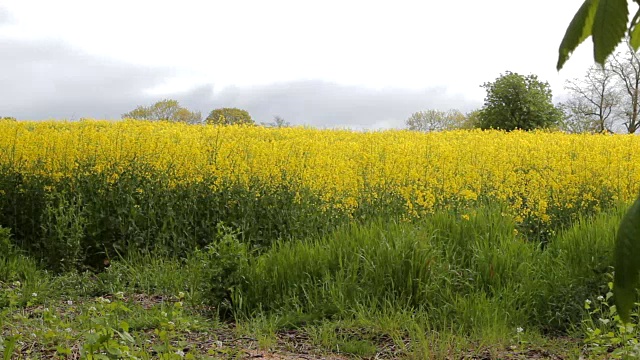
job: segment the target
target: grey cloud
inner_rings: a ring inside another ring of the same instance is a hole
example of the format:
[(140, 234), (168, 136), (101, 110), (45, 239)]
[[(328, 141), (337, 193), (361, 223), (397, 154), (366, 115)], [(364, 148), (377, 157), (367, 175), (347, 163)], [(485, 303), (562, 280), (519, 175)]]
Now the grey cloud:
[(12, 116), (22, 119), (36, 119), (59, 118), (71, 119), (80, 117), (119, 118), (122, 113), (130, 110), (136, 106), (151, 101), (150, 97), (144, 94), (145, 90), (161, 84), (175, 73), (170, 69), (143, 67), (91, 56), (59, 42), (28, 42), (0, 39), (0, 48), (3, 55), (0, 59), (0, 116)]
[(456, 108), (462, 111), (472, 110), (479, 105), (460, 96), (446, 94), (444, 89), (436, 88), (420, 90), (392, 89), (384, 89), (378, 90), (354, 86), (347, 86), (321, 81), (297, 81), (250, 88), (227, 88), (216, 94), (211, 103), (214, 107), (237, 107), (247, 109), (257, 121), (270, 122), (275, 114), (294, 124), (324, 127), (345, 127), (357, 129), (366, 128), (383, 128), (404, 127), (404, 121), (414, 112), (429, 109), (447, 109)]
[(211, 85), (198, 86), (186, 92), (157, 95), (146, 95), (144, 91), (160, 85), (178, 73), (169, 68), (149, 68), (91, 56), (60, 42), (19, 42), (0, 38), (0, 111), (0, 116), (12, 116), (22, 119), (77, 119), (81, 117), (115, 119), (139, 105), (147, 105), (164, 98), (176, 99), (184, 106), (201, 112), (205, 117), (212, 109), (220, 107), (238, 107), (248, 110), (257, 122), (270, 122), (276, 114), (295, 125), (308, 125), (320, 127), (345, 127), (357, 129), (403, 127), (404, 122), (413, 112), (432, 108), (444, 110), (451, 108), (467, 111), (480, 105), (459, 96), (447, 94), (444, 89), (434, 88), (421, 90), (389, 89), (377, 90), (354, 86), (346, 86), (315, 80), (291, 82), (244, 88), (230, 87), (215, 92)]

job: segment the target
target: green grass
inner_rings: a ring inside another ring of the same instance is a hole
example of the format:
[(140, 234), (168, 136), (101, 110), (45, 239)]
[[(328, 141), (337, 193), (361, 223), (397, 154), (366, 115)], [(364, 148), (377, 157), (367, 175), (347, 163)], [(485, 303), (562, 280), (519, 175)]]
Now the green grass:
[[(213, 244), (201, 249), (193, 249), (183, 256), (171, 256), (167, 253), (131, 249), (100, 273), (70, 271), (50, 274), (38, 263), (13, 246), (6, 230), (0, 232), (0, 243), (5, 248), (0, 255), (0, 322), (2, 351), (16, 357), (44, 358), (56, 354), (62, 357), (90, 350), (96, 354), (125, 353), (145, 359), (165, 354), (169, 358), (186, 349), (198, 358), (232, 358), (256, 351), (297, 353), (301, 351), (327, 356), (331, 354), (370, 359), (378, 355), (394, 358), (437, 359), (470, 356), (508, 358), (544, 351), (570, 358), (585, 354), (581, 340), (593, 326), (615, 330), (613, 324), (597, 323), (604, 313), (585, 309), (585, 299), (606, 306), (596, 297), (606, 294), (611, 273), (613, 241), (623, 208), (582, 219), (549, 240), (544, 247), (517, 234), (515, 222), (499, 207), (475, 208), (468, 220), (453, 212), (438, 212), (418, 222), (404, 222), (390, 218), (342, 226), (329, 233), (297, 240), (279, 241), (257, 252), (243, 242), (241, 235), (229, 227), (218, 226)], [(601, 351), (610, 339), (595, 336)]]

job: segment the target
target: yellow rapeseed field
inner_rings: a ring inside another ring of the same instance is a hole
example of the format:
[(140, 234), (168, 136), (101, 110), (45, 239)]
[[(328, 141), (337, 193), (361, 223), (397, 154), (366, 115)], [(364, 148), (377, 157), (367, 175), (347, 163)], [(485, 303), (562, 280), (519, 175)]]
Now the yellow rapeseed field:
[(171, 185), (187, 184), (213, 178), (218, 186), (225, 183), (246, 184), (254, 180), (270, 186), (286, 180), (319, 195), (327, 207), (352, 213), (363, 199), (375, 199), (387, 196), (402, 197), (407, 217), (420, 217), (438, 208), (464, 206), (479, 201), (496, 199), (506, 203), (520, 222), (530, 219), (545, 223), (564, 213), (577, 214), (582, 210), (597, 211), (606, 203), (629, 200), (637, 196), (640, 174), (640, 137), (628, 135), (574, 135), (546, 132), (533, 133), (488, 131), (457, 131), (437, 133), (424, 133), (405, 131), (358, 132), (343, 130), (322, 130), (297, 127), (287, 128), (197, 126), (171, 123), (135, 121), (30, 122), (0, 121), (0, 167), (9, 168), (24, 174), (36, 174), (62, 180), (75, 171), (109, 172), (108, 178), (115, 182), (121, 172), (133, 166), (146, 165), (149, 177), (161, 173), (171, 178)]

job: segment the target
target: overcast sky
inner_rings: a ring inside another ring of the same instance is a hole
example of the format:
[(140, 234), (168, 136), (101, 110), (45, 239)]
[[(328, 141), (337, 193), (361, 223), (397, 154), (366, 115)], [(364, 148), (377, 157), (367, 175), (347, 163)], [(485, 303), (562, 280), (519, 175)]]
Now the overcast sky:
[(535, 74), (551, 84), (555, 96), (562, 96), (564, 80), (582, 76), (592, 61), (590, 41), (583, 44), (560, 73), (556, 72), (557, 50), (565, 29), (583, 0), (542, 0), (531, 2), (508, 0), (409, 1), (343, 0), (304, 1), (296, 0), (243, 0), (177, 1), (115, 0), (100, 2), (81, 0), (3, 0), (0, 4), (0, 116), (13, 116), (23, 119), (74, 119), (86, 117), (114, 119), (139, 105), (148, 105), (163, 98), (174, 98), (183, 105), (206, 114), (216, 107), (239, 107), (248, 110), (257, 122), (269, 122), (275, 114), (294, 124), (330, 127), (373, 128), (402, 127), (405, 119), (418, 110), (456, 108), (466, 112), (482, 106), (485, 92), (479, 85), (494, 80), (507, 70), (524, 74)]

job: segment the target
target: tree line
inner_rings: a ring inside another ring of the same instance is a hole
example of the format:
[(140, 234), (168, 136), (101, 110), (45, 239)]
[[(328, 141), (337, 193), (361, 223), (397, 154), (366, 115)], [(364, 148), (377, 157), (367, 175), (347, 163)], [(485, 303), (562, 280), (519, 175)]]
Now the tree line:
[[(148, 106), (139, 106), (133, 110), (122, 115), (122, 119), (149, 120), (179, 122), (191, 124), (233, 125), (256, 125), (256, 123), (247, 110), (236, 108), (220, 108), (212, 110), (203, 121), (201, 112), (195, 112), (181, 106), (178, 101), (170, 99), (165, 99)], [(260, 123), (264, 126), (275, 127), (283, 127), (290, 126), (290, 123), (286, 121), (280, 116), (274, 116), (273, 121), (268, 123)]]
[[(257, 125), (255, 121), (251, 116), (248, 111), (237, 108), (220, 108), (212, 110), (207, 117), (203, 120), (201, 112), (192, 111), (186, 108), (181, 106), (177, 100), (169, 99), (164, 99), (148, 106), (139, 106), (132, 110), (121, 115), (122, 119), (178, 122), (190, 124), (204, 124), (227, 125), (243, 124), (244, 125)], [(292, 125), (283, 118), (276, 115), (271, 122), (261, 122), (260, 125), (267, 127), (288, 127)], [(16, 117), (7, 117), (0, 116), (0, 120), (11, 120), (15, 121)]]
[(584, 77), (570, 80), (565, 83), (567, 97), (561, 102), (554, 105), (549, 84), (540, 80), (534, 75), (522, 75), (508, 71), (493, 82), (489, 82), (482, 85), (487, 91), (483, 107), (467, 114), (454, 109), (446, 111), (436, 110), (419, 111), (411, 115), (405, 122), (408, 129), (422, 131), (434, 131), (477, 128), (484, 129), (500, 129), (508, 131), (517, 129), (528, 130), (547, 128), (573, 133), (609, 133), (618, 132), (635, 133), (640, 127), (640, 58), (627, 39), (624, 51), (614, 53), (602, 64), (595, 64), (586, 71)]

